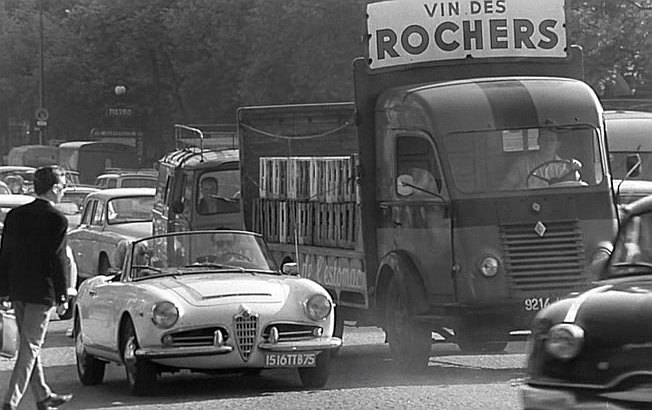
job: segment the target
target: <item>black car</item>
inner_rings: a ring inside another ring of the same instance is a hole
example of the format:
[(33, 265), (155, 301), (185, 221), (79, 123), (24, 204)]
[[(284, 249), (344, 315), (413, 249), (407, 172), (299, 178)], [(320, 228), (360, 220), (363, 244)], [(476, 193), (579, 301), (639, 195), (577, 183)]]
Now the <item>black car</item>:
[(525, 409), (615, 409), (652, 408), (652, 195), (624, 206), (622, 223), (610, 256), (593, 266), (600, 279), (589, 289), (553, 304), (539, 312), (533, 321), (527, 368), (528, 378), (521, 392)]

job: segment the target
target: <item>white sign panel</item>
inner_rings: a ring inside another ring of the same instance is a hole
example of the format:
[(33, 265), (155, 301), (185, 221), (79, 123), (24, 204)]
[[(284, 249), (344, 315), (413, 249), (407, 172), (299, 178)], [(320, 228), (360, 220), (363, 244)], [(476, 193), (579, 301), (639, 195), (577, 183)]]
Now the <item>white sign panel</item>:
[(434, 2), (411, 0), (391, 0), (367, 5), (369, 42), (368, 49), (371, 69), (433, 61), (472, 58), (518, 57), (547, 57), (562, 58), (567, 56), (564, 0), (469, 0)]

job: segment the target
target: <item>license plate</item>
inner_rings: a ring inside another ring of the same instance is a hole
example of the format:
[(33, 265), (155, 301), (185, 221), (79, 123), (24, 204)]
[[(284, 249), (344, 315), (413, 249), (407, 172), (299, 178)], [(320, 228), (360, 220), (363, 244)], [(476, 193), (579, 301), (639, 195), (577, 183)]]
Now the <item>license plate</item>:
[(523, 306), (525, 311), (537, 311), (541, 310), (550, 304), (563, 298), (557, 296), (551, 296), (547, 297), (533, 297), (525, 298), (523, 302)]
[(304, 353), (267, 353), (265, 356), (265, 362), (264, 367), (269, 368), (282, 368), (305, 367), (315, 367), (316, 361), (317, 353), (313, 352)]

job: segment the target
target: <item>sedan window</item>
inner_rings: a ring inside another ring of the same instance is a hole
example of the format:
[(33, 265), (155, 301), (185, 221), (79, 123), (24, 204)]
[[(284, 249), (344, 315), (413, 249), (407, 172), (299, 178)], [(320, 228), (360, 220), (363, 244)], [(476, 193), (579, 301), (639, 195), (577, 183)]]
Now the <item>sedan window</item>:
[(97, 201), (88, 201), (87, 205), (84, 208), (84, 212), (81, 220), (81, 224), (86, 225), (90, 225), (92, 218), (93, 213), (95, 209)]
[(91, 224), (92, 225), (96, 226), (100, 226), (103, 224), (104, 214), (105, 213), (104, 204), (101, 202), (97, 201), (96, 204), (95, 210), (92, 217)]

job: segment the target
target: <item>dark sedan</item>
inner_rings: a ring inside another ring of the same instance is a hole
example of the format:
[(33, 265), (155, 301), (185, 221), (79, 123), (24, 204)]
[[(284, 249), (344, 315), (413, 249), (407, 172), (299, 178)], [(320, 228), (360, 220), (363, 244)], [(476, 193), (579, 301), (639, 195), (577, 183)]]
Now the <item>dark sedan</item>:
[(609, 258), (593, 266), (600, 279), (590, 289), (550, 305), (539, 313), (533, 321), (531, 344), (527, 370), (529, 378), (522, 392), (525, 409), (619, 409), (652, 408), (652, 306), (652, 195), (624, 206), (623, 211), (624, 219)]

